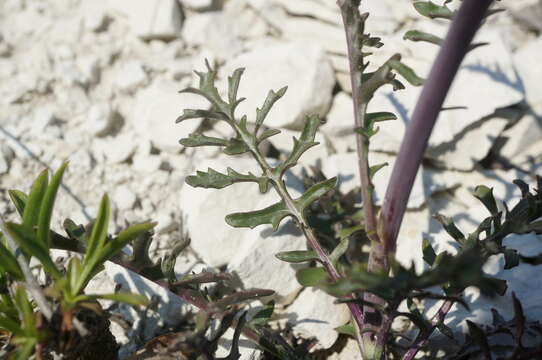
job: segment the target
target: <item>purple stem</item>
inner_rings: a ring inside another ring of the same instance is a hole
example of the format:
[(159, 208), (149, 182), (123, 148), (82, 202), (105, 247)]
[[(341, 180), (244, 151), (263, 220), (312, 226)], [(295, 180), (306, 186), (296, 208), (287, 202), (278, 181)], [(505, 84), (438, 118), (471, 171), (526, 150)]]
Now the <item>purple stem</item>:
[(386, 254), (392, 254), (395, 250), (396, 241), (409, 197), (418, 169), (421, 163), (433, 128), (453, 80), (476, 32), (484, 19), (492, 0), (464, 0), (452, 23), (426, 81), (417, 103), (410, 123), (407, 129), (398, 154), (387, 189), (379, 222), (384, 225), (383, 238)]

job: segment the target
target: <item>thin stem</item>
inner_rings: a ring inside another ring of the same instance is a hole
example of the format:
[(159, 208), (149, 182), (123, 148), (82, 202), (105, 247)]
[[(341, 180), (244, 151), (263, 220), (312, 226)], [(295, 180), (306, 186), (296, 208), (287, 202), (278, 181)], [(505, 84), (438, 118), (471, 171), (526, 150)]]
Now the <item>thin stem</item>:
[(34, 277), (28, 263), (19, 247), (7, 229), (4, 221), (2, 217), (0, 217), (0, 231), (2, 232), (18, 263), (25, 279), (26, 288), (34, 299), (41, 312), (49, 322), (53, 315), (52, 309), (45, 297), (37, 281)]
[(406, 208), (407, 202), (419, 167), (421, 163), (433, 128), (453, 80), (476, 32), (480, 26), (493, 0), (465, 0), (458, 11), (444, 40), (417, 102), (411, 121), (407, 129), (398, 154), (387, 189), (379, 220), (384, 226), (382, 235), (385, 248), (392, 253), (395, 251), (397, 237)]
[(430, 336), (433, 332), (439, 323), (443, 321), (447, 314), (450, 310), (454, 302), (447, 299), (441, 306), (437, 312), (431, 320), (431, 326), (427, 330), (419, 332), (416, 338), (403, 357), (403, 360), (412, 360), (416, 356), (418, 352), (427, 342)]

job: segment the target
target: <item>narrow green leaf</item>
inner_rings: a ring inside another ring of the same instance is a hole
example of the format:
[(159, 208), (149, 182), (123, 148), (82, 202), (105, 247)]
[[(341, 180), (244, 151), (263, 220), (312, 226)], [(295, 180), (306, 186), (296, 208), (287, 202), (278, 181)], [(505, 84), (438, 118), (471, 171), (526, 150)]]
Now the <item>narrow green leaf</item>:
[(257, 107), (256, 114), (255, 133), (257, 133), (259, 129), (263, 123), (269, 112), (276, 102), (278, 100), (285, 94), (287, 90), (287, 85), (276, 92), (272, 90), (269, 91), (267, 96), (261, 109)]
[(27, 295), (26, 290), (23, 286), (19, 285), (15, 292), (15, 304), (19, 311), (22, 316), (21, 321), (24, 329), (28, 330), (36, 328), (35, 322), (32, 305), (28, 299)]
[(179, 141), (180, 144), (187, 147), (210, 146), (225, 146), (229, 145), (229, 141), (227, 140), (213, 137), (209, 137), (202, 134), (190, 134), (188, 138), (184, 138)]
[(344, 334), (354, 338), (356, 337), (356, 331), (353, 323), (351, 321), (346, 324), (338, 327), (334, 329), (336, 331), (340, 334)]
[(416, 1), (413, 5), (418, 12), (422, 15), (431, 18), (435, 18), (452, 19), (455, 14), (456, 13), (451, 10), (445, 5), (441, 6), (434, 3), (430, 1)]
[(480, 348), (485, 355), (487, 359), (492, 359), (491, 353), (487, 337), (483, 330), (477, 325), (473, 322), (467, 319), (467, 323), (470, 336), (472, 337), (474, 341)]
[(37, 239), (49, 248), (50, 238), (50, 228), (53, 210), (57, 193), (61, 183), (63, 175), (68, 165), (65, 161), (53, 176), (49, 185), (45, 193), (41, 204), (37, 227)]
[(303, 286), (308, 287), (315, 286), (324, 281), (328, 279), (328, 275), (326, 271), (323, 267), (313, 267), (301, 269), (296, 272), (296, 277), (299, 283)]
[(266, 129), (266, 130), (262, 132), (257, 141), (257, 144), (259, 144), (266, 139), (281, 133), (281, 131), (277, 129)]
[(321, 122), (318, 116), (315, 115), (307, 117), (304, 128), (299, 138), (300, 139), (293, 138), (294, 144), (293, 149), (285, 161), (278, 166), (274, 171), (281, 177), (282, 177), (285, 171), (290, 168), (296, 165), (298, 161), (302, 154), (312, 147), (317, 145), (319, 143), (314, 141), (317, 130)]
[(245, 68), (239, 68), (234, 71), (233, 75), (228, 77), (228, 94), (229, 104), (233, 104), (237, 102), (237, 94), (241, 77), (244, 72)]
[(22, 328), (20, 327), (20, 323), (8, 317), (0, 315), (0, 328), (7, 330), (13, 334), (11, 335), (19, 336), (23, 336), (24, 332)]
[(270, 302), (266, 304), (254, 315), (250, 321), (250, 324), (253, 325), (258, 326), (262, 326), (268, 323), (274, 312), (275, 306), (275, 302), (276, 301), (272, 300)]
[(245, 153), (249, 151), (250, 150), (246, 144), (244, 142), (239, 139), (235, 138), (231, 139), (230, 139), (228, 144), (223, 150), (223, 152), (227, 155), (236, 155)]
[(62, 276), (50, 256), (49, 251), (43, 243), (38, 241), (33, 231), (24, 225), (8, 222), (6, 225), (7, 230), (26, 254), (32, 255), (38, 259), (42, 265), (45, 271), (49, 274), (56, 280), (60, 279)]
[(416, 75), (415, 71), (400, 61), (394, 59), (388, 61), (389, 66), (399, 73), (399, 74), (413, 86), (420, 86), (424, 84), (424, 79)]
[(435, 35), (428, 33), (416, 30), (411, 30), (406, 32), (403, 38), (403, 39), (418, 42), (420, 41), (427, 42), (437, 45), (441, 45), (443, 39)]
[(89, 264), (91, 260), (96, 259), (100, 251), (104, 245), (106, 240), (109, 220), (109, 214), (110, 212), (109, 199), (106, 193), (101, 200), (99, 209), (97, 217), (92, 227), (92, 231), (90, 236), (88, 240), (87, 248), (84, 259), (83, 264), (85, 265)]
[(287, 208), (283, 201), (282, 201), (263, 209), (250, 212), (245, 212), (235, 213), (227, 215), (225, 219), (228, 224), (233, 227), (246, 227), (253, 228), (259, 225), (266, 224), (272, 225), (274, 231), (276, 231), (282, 219), (288, 216), (294, 216)]
[(516, 326), (516, 341), (521, 347), (523, 335), (525, 331), (525, 327), (526, 319), (524, 313), (523, 307), (521, 303), (513, 291), (512, 296), (514, 311), (514, 322)]
[(8, 193), (12, 202), (14, 205), (19, 215), (19, 216), (23, 217), (24, 211), (26, 204), (28, 201), (28, 196), (24, 193), (22, 191), (14, 190), (9, 190)]
[(497, 206), (496, 201), (493, 195), (493, 189), (483, 185), (478, 185), (474, 191), (474, 195), (477, 199), (481, 201), (488, 211), (493, 215), (497, 215), (499, 212)]
[(157, 224), (156, 222), (147, 223), (137, 224), (133, 225), (122, 231), (114, 238), (111, 241), (107, 242), (100, 253), (99, 262), (102, 264), (124, 248), (128, 244), (136, 239), (140, 236), (154, 228)]
[(364, 227), (360, 225), (350, 227), (341, 229), (338, 233), (340, 240), (347, 238), (353, 234), (359, 231), (364, 230)]
[(366, 116), (366, 121), (371, 123), (385, 121), (394, 120), (398, 119), (396, 115), (390, 112), (377, 112), (373, 113), (367, 113)]
[(150, 303), (149, 299), (145, 296), (141, 294), (134, 293), (118, 292), (119, 293), (108, 294), (104, 294), (94, 295), (96, 294), (86, 295), (91, 299), (99, 299), (110, 300), (127, 304), (133, 306), (148, 306)]
[(232, 305), (244, 302), (248, 300), (252, 300), (273, 295), (276, 293), (272, 290), (262, 289), (251, 289), (253, 290), (241, 291), (237, 292), (231, 295), (226, 296), (223, 298), (213, 303), (212, 305), (217, 308), (224, 309)]
[(186, 120), (191, 119), (208, 118), (206, 119), (222, 120), (229, 121), (229, 118), (223, 113), (215, 111), (204, 110), (200, 109), (184, 109), (182, 114), (176, 120), (176, 124)]
[(320, 260), (318, 256), (315, 251), (310, 250), (305, 251), (294, 251), (280, 252), (274, 255), (275, 257), (282, 261), (290, 263), (301, 263), (311, 261), (315, 261)]
[(348, 249), (349, 243), (349, 237), (346, 237), (342, 238), (338, 245), (335, 247), (329, 256), (330, 260), (334, 263), (338, 262), (339, 258), (343, 255), (345, 254)]
[(516, 249), (506, 249), (503, 254), (504, 254), (505, 263), (504, 268), (505, 269), (510, 269), (519, 265), (520, 257)]
[(24, 211), (23, 216), (23, 224), (28, 227), (32, 228), (37, 225), (42, 200), (44, 196), (47, 189), (48, 181), (48, 171), (44, 169), (37, 178), (32, 185)]
[(239, 182), (254, 182), (258, 183), (261, 192), (264, 193), (267, 191), (269, 182), (268, 178), (256, 176), (249, 172), (248, 175), (241, 174), (228, 167), (227, 170), (227, 174), (223, 174), (212, 169), (209, 167), (207, 172), (197, 171), (197, 175), (189, 176), (185, 180), (187, 184), (193, 187), (213, 188), (220, 189)]
[[(77, 257), (72, 257), (69, 261), (67, 267), (67, 277), (70, 288), (70, 290), (72, 290), (76, 288), (77, 284), (82, 272), (82, 267), (81, 260)], [(71, 294), (75, 295), (79, 294), (73, 293)]]
[(305, 209), (312, 203), (317, 200), (328, 192), (335, 188), (337, 181), (337, 177), (332, 178), (327, 180), (316, 184), (312, 186), (307, 190), (303, 194), (300, 198), (293, 200), (296, 207), (301, 214), (304, 214)]
[(429, 240), (425, 237), (424, 236), (422, 243), (423, 260), (431, 267), (434, 263), (437, 256)]
[(454, 340), (453, 339), (455, 338), (452, 330), (441, 321), (436, 325), (438, 330), (444, 335), (450, 339)]
[(16, 280), (20, 280), (25, 279), (22, 272), (16, 259), (11, 251), (5, 246), (2, 237), (3, 236), (0, 232), (0, 239), (2, 239), (0, 242), (0, 270), (4, 271), (8, 273)]
[(369, 171), (369, 176), (371, 180), (379, 170), (389, 165), (386, 161), (385, 163), (378, 164), (376, 165), (370, 166)]
[(458, 242), (462, 243), (465, 241), (465, 237), (463, 234), (457, 227), (451, 218), (445, 216), (440, 214), (437, 214), (433, 216), (437, 221), (439, 221), (447, 233)]

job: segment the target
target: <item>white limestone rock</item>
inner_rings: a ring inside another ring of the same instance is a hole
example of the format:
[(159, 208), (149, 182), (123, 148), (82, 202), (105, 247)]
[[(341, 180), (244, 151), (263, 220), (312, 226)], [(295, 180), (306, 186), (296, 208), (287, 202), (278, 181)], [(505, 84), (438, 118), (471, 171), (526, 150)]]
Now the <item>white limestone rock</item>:
[(306, 338), (316, 337), (318, 340), (317, 348), (322, 348), (326, 349), (332, 346), (338, 338), (338, 334), (334, 329), (347, 323), (350, 318), (350, 314), (346, 305), (342, 304), (334, 304), (335, 298), (320, 290), (313, 288), (306, 288), (301, 293), (287, 310), (287, 314), (288, 322), (292, 324), (294, 332)]
[(112, 201), (119, 210), (129, 210), (133, 208), (137, 200), (137, 198), (133, 191), (126, 185), (122, 185), (117, 188), (114, 193)]
[(542, 36), (539, 36), (536, 40), (529, 42), (515, 53), (513, 60), (519, 76), (519, 83), (522, 87), (522, 89), (528, 102), (532, 104), (542, 104), (542, 95), (540, 91), (540, 80), (542, 77), (542, 70), (539, 65), (542, 60)]
[(143, 40), (150, 40), (154, 39), (169, 40), (176, 38), (180, 35), (182, 24), (182, 15), (180, 5), (176, 0), (139, 1), (128, 4), (123, 0), (109, 0), (109, 6), (111, 10), (118, 12), (126, 16), (133, 32)]
[(189, 45), (203, 47), (212, 53), (214, 58), (223, 61), (231, 58), (240, 53), (243, 47), (240, 38), (242, 34), (235, 18), (228, 16), (222, 11), (216, 11), (204, 13), (192, 14), (188, 16), (183, 27), (182, 37)]
[(261, 107), (270, 89), (277, 90), (288, 85), (288, 90), (283, 98), (278, 101), (267, 117), (265, 124), (271, 127), (301, 128), (303, 124), (304, 117), (309, 114), (317, 114), (324, 117), (330, 106), (332, 91), (335, 81), (330, 63), (322, 48), (309, 42), (289, 42), (285, 43), (272, 43), (267, 46), (254, 49), (237, 57), (226, 64), (221, 74), (231, 74), (237, 67), (246, 69), (240, 84), (238, 96), (248, 98), (238, 106), (237, 114), (247, 114), (249, 121), (254, 121), (256, 108)]
[(161, 150), (175, 153), (181, 151), (180, 139), (188, 136), (198, 128), (200, 120), (196, 119), (192, 119), (176, 124), (175, 121), (182, 113), (184, 109), (188, 108), (195, 109), (206, 109), (210, 106), (206, 100), (199, 96), (191, 94), (179, 94), (178, 91), (185, 87), (179, 83), (174, 81), (163, 79), (157, 79), (148, 87), (138, 92), (136, 96), (136, 104), (131, 115), (130, 119), (126, 120), (133, 123), (137, 132), (145, 139), (150, 140), (155, 147)]
[[(341, 153), (332, 155), (322, 160), (322, 171), (328, 178), (338, 176), (339, 186), (340, 190), (345, 193), (355, 188), (360, 186), (357, 152)], [(426, 200), (432, 193), (457, 186), (460, 180), (454, 177), (450, 177), (445, 173), (437, 172), (433, 170), (422, 168), (419, 171), (414, 183), (410, 197), (407, 206), (410, 209), (417, 209), (424, 205)], [(381, 205), (384, 197), (395, 160), (393, 156), (381, 153), (375, 153), (371, 152), (369, 155), (369, 164), (372, 166), (379, 164), (388, 163), (388, 165), (379, 170), (373, 178), (373, 183), (375, 187), (375, 199), (377, 205)]]
[(179, 0), (180, 3), (185, 7), (192, 10), (197, 11), (205, 11), (211, 9), (213, 6), (217, 1), (215, 0)]
[[(114, 283), (122, 285), (122, 290), (141, 294), (147, 296), (149, 299), (154, 296), (159, 299), (159, 306), (156, 312), (149, 313), (145, 322), (144, 336), (147, 340), (154, 335), (157, 329), (164, 325), (169, 325), (174, 326), (179, 323), (188, 311), (193, 311), (196, 309), (192, 305), (185, 302), (176, 295), (153, 282), (121, 266), (108, 261), (105, 264), (105, 269), (109, 278), (113, 280)], [(141, 324), (141, 316), (131, 307), (123, 307), (123, 310), (129, 318), (134, 319), (132, 331), (135, 331)], [(108, 288), (104, 293), (112, 291)]]
[[(260, 244), (265, 241), (257, 231), (267, 227), (261, 227), (255, 230), (246, 228), (234, 228), (228, 225), (224, 219), (229, 213), (258, 210), (278, 202), (278, 196), (271, 190), (265, 194), (259, 194), (257, 184), (250, 183), (246, 184), (238, 183), (223, 189), (212, 189), (194, 188), (186, 184), (182, 187), (180, 197), (180, 207), (185, 217), (184, 223), (192, 240), (191, 246), (206, 263), (214, 267), (222, 266), (229, 263), (238, 256), (251, 250), (255, 244)], [(228, 166), (241, 173), (245, 174), (249, 171), (258, 176), (261, 172), (253, 159), (242, 157), (231, 157), (223, 155), (215, 159), (205, 159), (197, 161), (196, 170), (207, 171), (209, 167), (224, 174)], [(285, 177), (293, 198), (299, 196), (302, 189), (301, 184), (295, 177)]]
[(296, 270), (302, 268), (304, 264), (291, 264), (277, 259), (274, 255), (280, 252), (298, 250), (307, 250), (306, 240), (302, 233), (298, 230), (292, 222), (288, 222), (281, 226), (277, 232), (273, 233), (271, 229), (265, 229), (258, 234), (256, 229), (253, 233), (253, 239), (250, 239), (250, 235), (245, 236), (245, 240), (253, 245), (247, 251), (238, 253), (230, 262), (228, 266), (228, 271), (237, 274), (245, 289), (256, 288), (260, 288), (274, 290), (280, 301), (284, 303), (289, 303), (302, 287), (295, 278)]
[(122, 91), (129, 93), (135, 91), (139, 87), (145, 85), (148, 79), (143, 65), (140, 61), (136, 60), (131, 60), (121, 65), (116, 75), (115, 82), (116, 87)]
[(338, 136), (354, 133), (354, 127), (355, 129), (352, 97), (344, 92), (336, 94), (326, 119), (326, 123), (321, 126), (319, 130), (327, 135)]
[(122, 121), (119, 115), (115, 112), (110, 104), (105, 102), (99, 102), (92, 105), (89, 110), (87, 119), (85, 121), (85, 127), (90, 133), (98, 137), (103, 137), (111, 134), (117, 130), (122, 125)]
[[(475, 41), (488, 41), (490, 45), (476, 49), (467, 55), (450, 91), (444, 106), (467, 106), (468, 110), (457, 110), (441, 112), (429, 144), (431, 148), (447, 143), (452, 147), (460, 139), (464, 138), (465, 132), (479, 130), (476, 136), (484, 142), (484, 146), (478, 149), (484, 153), (491, 141), (486, 141), (487, 137), (495, 137), (502, 129), (502, 124), (496, 123), (492, 126), (481, 126), (485, 121), (479, 120), (493, 114), (496, 109), (506, 107), (520, 102), (523, 98), (521, 88), (516, 77), (509, 53), (502, 41), (497, 29), (487, 25), (481, 29)], [(397, 92), (384, 88), (377, 92), (369, 107), (369, 112), (384, 111), (392, 111), (398, 115), (399, 120), (379, 123), (380, 132), (371, 139), (372, 150), (391, 152), (397, 151), (421, 89), (407, 85), (407, 89)], [(426, 43), (409, 43), (403, 58), (404, 62), (415, 69), (420, 76), (426, 76), (438, 48)], [(446, 28), (434, 22), (419, 22), (417, 29), (443, 34)], [(392, 49), (397, 50), (405, 46), (400, 38), (390, 38), (387, 42)], [(372, 64), (380, 64), (389, 54), (384, 51), (378, 53)], [(472, 169), (472, 164), (460, 164), (461, 169), (466, 170)], [(451, 167), (458, 168), (455, 160)], [(487, 59), (492, 59), (490, 65)], [(481, 88), (485, 89), (482, 93)]]

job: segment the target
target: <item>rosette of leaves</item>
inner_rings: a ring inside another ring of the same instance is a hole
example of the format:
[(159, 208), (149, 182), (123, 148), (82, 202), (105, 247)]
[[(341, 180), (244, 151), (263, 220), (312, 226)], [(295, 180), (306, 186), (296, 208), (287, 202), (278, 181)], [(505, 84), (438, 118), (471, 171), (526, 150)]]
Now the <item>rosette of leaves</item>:
[[(22, 359), (33, 352), (38, 344), (43, 348), (43, 341), (55, 332), (74, 334), (77, 315), (87, 308), (100, 313), (101, 309), (96, 300), (105, 299), (126, 303), (135, 306), (144, 305), (149, 302), (143, 295), (130, 293), (94, 294), (85, 294), (84, 289), (91, 279), (103, 269), (103, 264), (117, 254), (127, 245), (141, 235), (154, 227), (155, 223), (147, 223), (130, 226), (115, 236), (108, 235), (109, 212), (109, 203), (107, 195), (103, 195), (96, 220), (92, 225), (90, 234), (82, 239), (83, 243), (71, 245), (76, 248), (84, 248), (82, 259), (76, 256), (69, 258), (66, 267), (62, 268), (54, 262), (51, 255), (53, 233), (51, 229), (51, 221), (56, 197), (67, 163), (64, 163), (49, 181), (48, 171), (43, 171), (34, 182), (29, 193), (13, 190), (9, 194), (21, 218), (21, 222), (2, 222), (2, 232), (0, 236), (0, 278), (3, 289), (0, 300), (0, 327), (13, 334), (14, 354)], [(43, 292), (53, 311), (53, 316), (40, 314), (41, 308), (34, 308), (24, 289), (31, 286), (33, 273), (26, 273), (23, 269), (31, 258), (36, 258), (48, 279)], [(8, 236), (17, 245), (17, 249), (9, 248)], [(58, 317), (62, 318), (60, 322), (52, 321)], [(16, 291), (10, 290), (16, 285)]]

